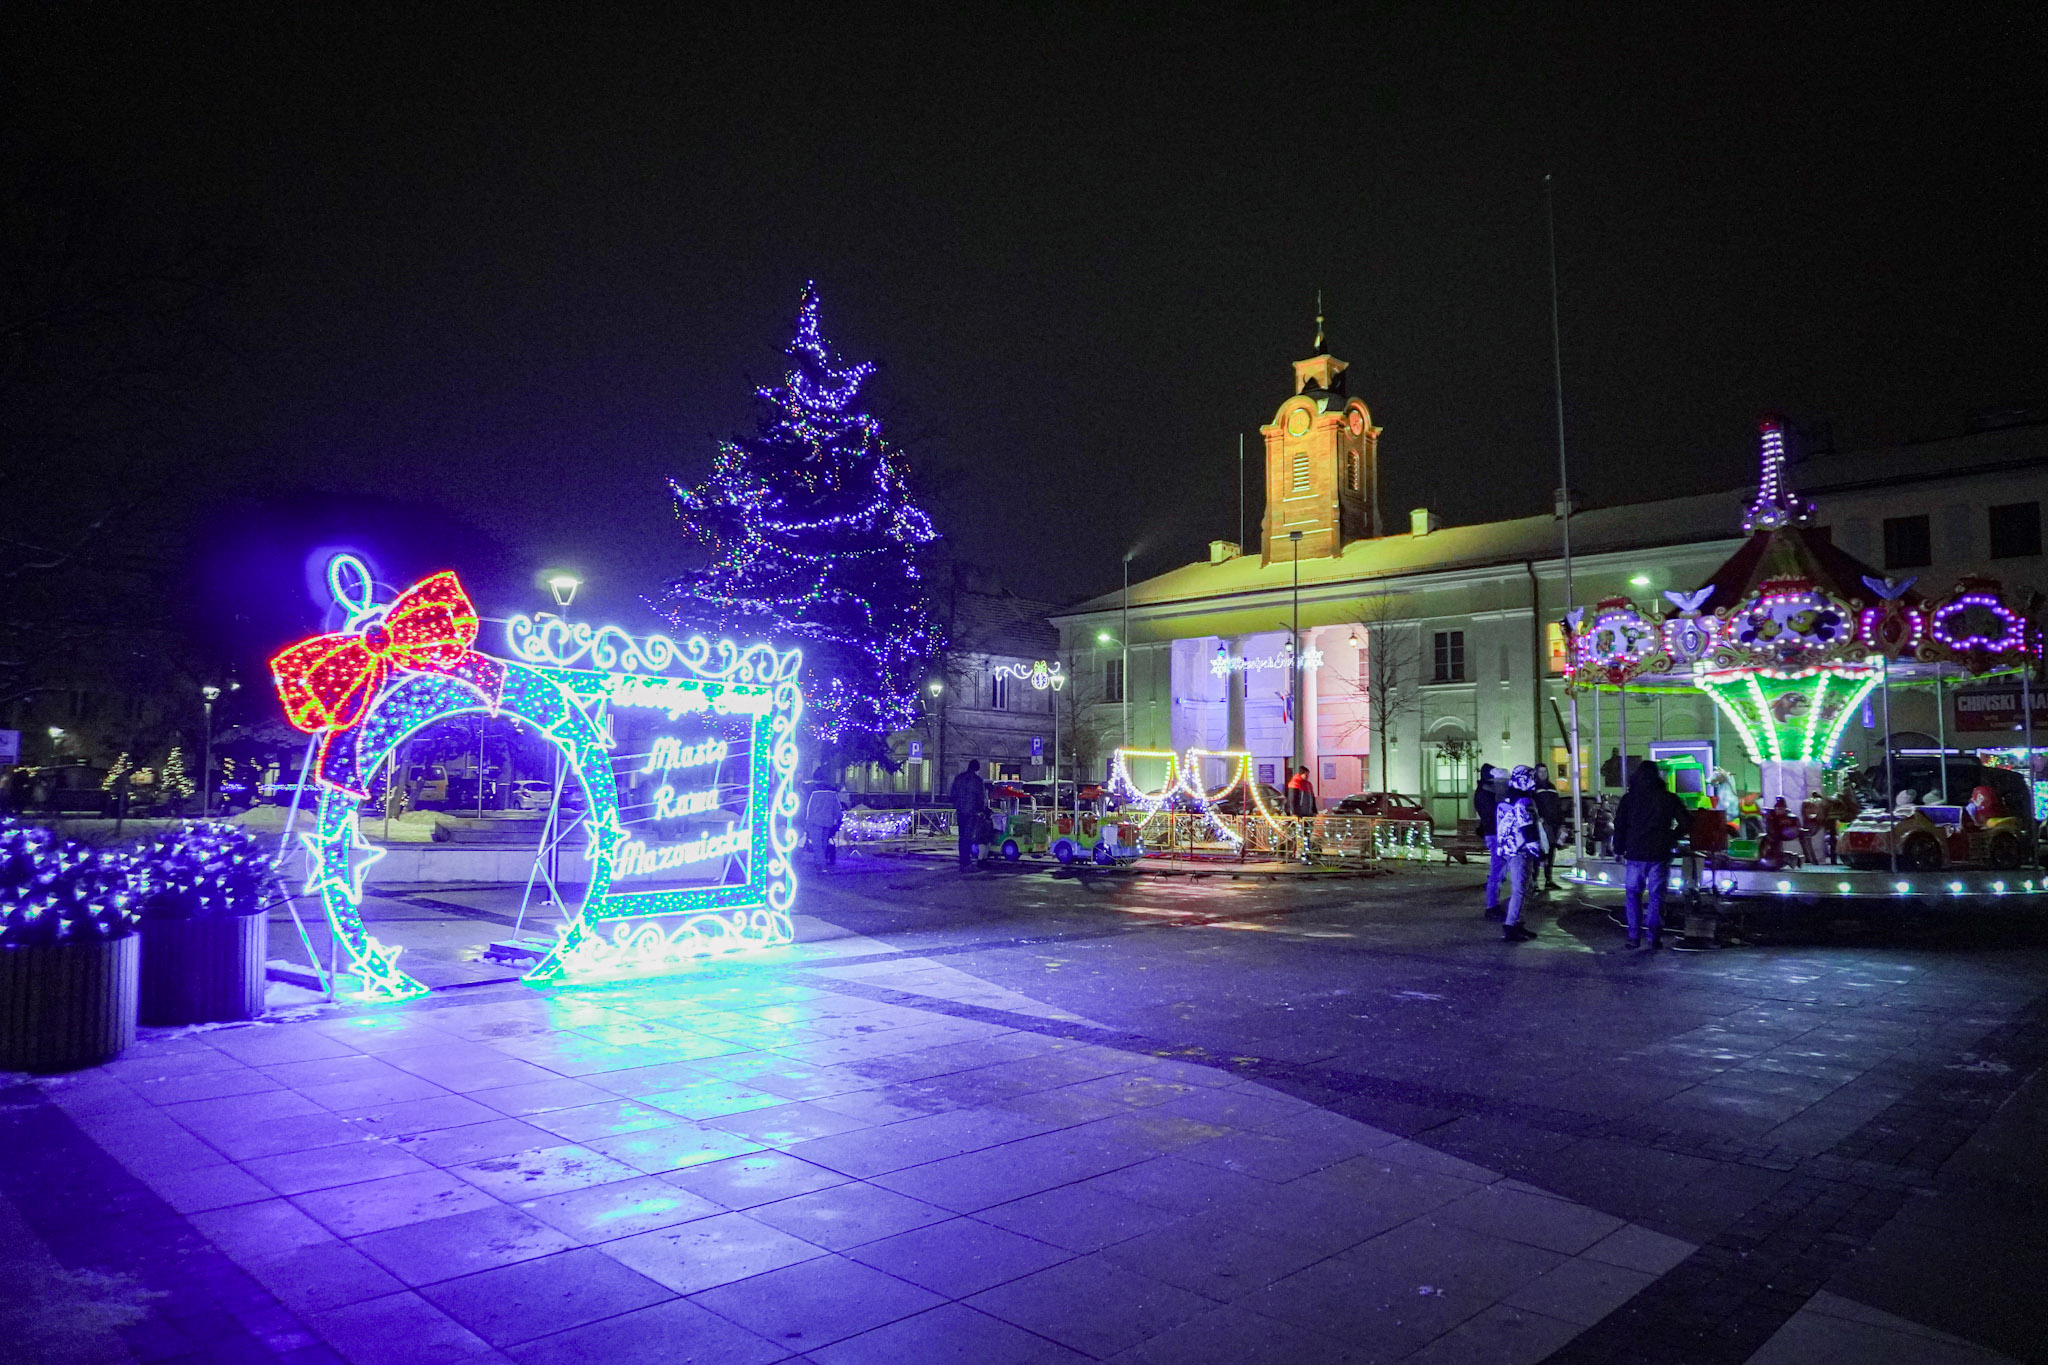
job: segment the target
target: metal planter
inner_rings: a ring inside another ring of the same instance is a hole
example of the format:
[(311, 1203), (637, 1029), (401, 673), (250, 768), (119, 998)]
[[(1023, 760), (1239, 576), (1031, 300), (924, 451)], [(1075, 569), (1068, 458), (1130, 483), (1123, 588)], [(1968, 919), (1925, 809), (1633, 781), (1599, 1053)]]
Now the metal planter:
[(140, 1019), (145, 1025), (164, 1026), (251, 1019), (262, 1012), (266, 983), (267, 916), (260, 914), (182, 919), (145, 917), (141, 922)]
[(131, 934), (116, 939), (71, 941), (43, 944), (0, 944), (0, 1070), (60, 1072), (96, 1065), (116, 1057), (136, 1037), (140, 950), (139, 936)]

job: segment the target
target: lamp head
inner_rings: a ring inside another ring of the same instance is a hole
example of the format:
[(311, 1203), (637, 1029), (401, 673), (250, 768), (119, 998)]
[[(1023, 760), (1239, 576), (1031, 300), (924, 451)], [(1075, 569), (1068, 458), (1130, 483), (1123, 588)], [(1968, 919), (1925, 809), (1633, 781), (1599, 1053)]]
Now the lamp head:
[(558, 606), (565, 610), (571, 605), (581, 582), (580, 577), (568, 570), (550, 572), (546, 577), (545, 582)]
[(215, 685), (208, 684), (201, 687), (200, 691), (203, 698), (209, 704), (217, 700), (221, 694), (221, 688)]
[(1107, 630), (1099, 631), (1096, 637), (1097, 643), (1105, 645), (1115, 643), (1113, 636)]
[(941, 680), (937, 679), (933, 679), (927, 683), (927, 689), (930, 695), (936, 697), (943, 691), (943, 684)]
[(66, 731), (61, 727), (53, 725), (48, 727), (48, 735), (54, 741), (61, 741)]

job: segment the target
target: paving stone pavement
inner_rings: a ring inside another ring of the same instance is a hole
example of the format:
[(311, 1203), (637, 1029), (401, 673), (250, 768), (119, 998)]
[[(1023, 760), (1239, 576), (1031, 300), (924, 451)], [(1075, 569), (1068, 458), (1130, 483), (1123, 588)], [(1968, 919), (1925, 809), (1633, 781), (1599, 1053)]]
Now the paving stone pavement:
[[(833, 972), (793, 983), (771, 969), (729, 968), (697, 978), (537, 995), (523, 990), (149, 1037), (106, 1069), (12, 1089), (13, 1148), (43, 1155), (5, 1177), (5, 1194), (75, 1270), (120, 1251), (123, 1272), (179, 1307), (118, 1331), (138, 1360), (239, 1348), (307, 1361), (784, 1359), (1193, 1360), (1397, 1360), (1442, 1339), (1533, 1360), (1604, 1315), (1693, 1248), (1215, 1068), (880, 1001), (838, 990)], [(890, 977), (964, 1006), (1028, 1004), (943, 964), (913, 963)]]
[[(674, 979), (541, 993), (485, 982), (393, 1008), (303, 1010), (246, 1026), (153, 1032), (110, 1067), (71, 1077), (16, 1081), (1, 1100), (0, 1261), (40, 1288), (31, 1310), (0, 1311), (0, 1341), (36, 1342), (34, 1360), (553, 1361), (1730, 1361), (2003, 1359), (1978, 1345), (1836, 1291), (1849, 1271), (1883, 1274), (1858, 1251), (1909, 1224), (1973, 1257), (1985, 1217), (1946, 1176), (1969, 1157), (2000, 1173), (2039, 1131), (2014, 1098), (2048, 1055), (2042, 1011), (1957, 999), (1943, 1032), (1905, 1026), (1872, 1068), (1843, 1058), (1897, 1020), (1820, 1018), (1789, 1004), (1690, 1014), (1683, 989), (1660, 998), (1668, 1026), (1624, 1043), (1646, 1073), (1625, 1107), (1597, 1102), (1585, 1073), (1537, 1066), (1530, 1084), (1417, 1062), (1395, 1023), (1367, 1068), (1300, 1012), (1256, 1049), (1242, 1021), (1214, 1041), (1174, 1005), (1191, 942), (1159, 935), (1159, 921), (1278, 931), (1300, 942), (1336, 932), (1312, 915), (1238, 905), (1216, 914), (1152, 887), (1120, 963), (1150, 994), (1107, 1020), (1054, 968), (1129, 927), (1066, 920), (991, 947), (967, 934), (877, 935), (857, 913), (805, 921), (799, 948)], [(1917, 1066), (1966, 1042), (1965, 1065)]]

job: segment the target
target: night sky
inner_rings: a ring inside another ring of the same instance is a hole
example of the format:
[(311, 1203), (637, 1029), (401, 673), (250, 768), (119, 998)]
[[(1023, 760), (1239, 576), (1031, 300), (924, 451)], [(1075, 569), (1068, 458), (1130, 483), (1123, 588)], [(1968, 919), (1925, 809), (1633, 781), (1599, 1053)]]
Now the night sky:
[(370, 22), (338, 10), (32, 7), (5, 45), (13, 174), (87, 177), (145, 231), (213, 233), (246, 263), (220, 315), (239, 362), (201, 417), (218, 434), (178, 477), (223, 508), (295, 505), (337, 536), (395, 498), (472, 527), (512, 565), (574, 562), (591, 575), (586, 604), (621, 616), (685, 560), (664, 480), (700, 474), (716, 439), (750, 425), (749, 387), (774, 375), (804, 279), (820, 282), (827, 329), (847, 357), (883, 361), (875, 399), (925, 478), (942, 530), (1020, 591), (1063, 601), (1113, 586), (1126, 546), (1157, 572), (1238, 531), (1236, 437), (1247, 434), (1256, 536), (1259, 436), (1311, 340), (1316, 290), (1326, 296), (1332, 343), (1380, 425), (1388, 513), (1428, 504), (1455, 522), (1538, 511), (1556, 480), (1542, 174), (1556, 173), (1568, 435), (1581, 496), (1608, 502), (1740, 481), (1760, 411), (1831, 426), (1839, 448), (1950, 433), (1991, 408), (2043, 408), (2040, 43), (2023, 6), (1814, 10), (1854, 19), (1839, 26), (1656, 6), (1500, 19), (1424, 5), (1105, 18), (1038, 6), (1022, 17), (971, 6), (846, 26), (775, 6), (759, 24), (480, 10)]

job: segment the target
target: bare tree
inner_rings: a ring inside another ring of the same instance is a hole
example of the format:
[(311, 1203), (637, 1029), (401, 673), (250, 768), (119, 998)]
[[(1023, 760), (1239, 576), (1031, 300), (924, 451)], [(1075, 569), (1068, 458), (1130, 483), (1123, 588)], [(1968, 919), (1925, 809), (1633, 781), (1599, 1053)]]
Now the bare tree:
[(1380, 756), (1381, 790), (1389, 789), (1389, 743), (1399, 720), (1420, 711), (1420, 698), (1416, 688), (1423, 664), (1419, 637), (1402, 597), (1382, 590), (1352, 603), (1353, 619), (1366, 648), (1360, 676), (1353, 685), (1355, 695), (1365, 702), (1366, 718), (1352, 726), (1365, 725), (1372, 735), (1372, 748)]
[(1061, 663), (1067, 678), (1066, 686), (1054, 695), (1059, 720), (1064, 754), (1072, 763), (1077, 784), (1103, 772), (1102, 760), (1112, 745), (1113, 736), (1120, 735), (1121, 713), (1105, 706), (1108, 701), (1106, 680), (1094, 650), (1073, 648), (1063, 651)]

